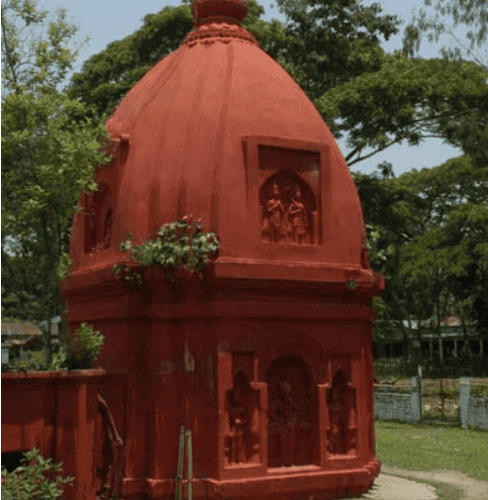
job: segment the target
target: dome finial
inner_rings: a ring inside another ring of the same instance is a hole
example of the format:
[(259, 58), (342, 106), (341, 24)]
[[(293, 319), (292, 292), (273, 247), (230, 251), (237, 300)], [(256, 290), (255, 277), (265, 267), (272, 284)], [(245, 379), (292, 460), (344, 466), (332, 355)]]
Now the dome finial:
[(228, 22), (240, 23), (246, 16), (247, 10), (247, 2), (244, 0), (194, 0), (191, 7), (193, 12), (194, 22), (196, 26), (206, 22), (211, 22), (217, 20), (224, 20)]
[(260, 46), (252, 34), (239, 24), (246, 17), (247, 9), (247, 0), (194, 0), (191, 6), (194, 22), (192, 31), (188, 33), (181, 45), (194, 46), (197, 42), (212, 43), (218, 39), (226, 43), (233, 38)]

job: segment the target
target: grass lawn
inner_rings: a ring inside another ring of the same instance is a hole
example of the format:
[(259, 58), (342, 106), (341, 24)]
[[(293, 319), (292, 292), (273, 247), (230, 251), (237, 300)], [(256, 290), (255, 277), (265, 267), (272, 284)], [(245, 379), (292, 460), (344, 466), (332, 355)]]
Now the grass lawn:
[(382, 464), (407, 469), (423, 471), (444, 470), (456, 470), (478, 480), (488, 481), (488, 432), (447, 426), (423, 423), (415, 425), (410, 424), (376, 420), (375, 424), (376, 434), (376, 454)]

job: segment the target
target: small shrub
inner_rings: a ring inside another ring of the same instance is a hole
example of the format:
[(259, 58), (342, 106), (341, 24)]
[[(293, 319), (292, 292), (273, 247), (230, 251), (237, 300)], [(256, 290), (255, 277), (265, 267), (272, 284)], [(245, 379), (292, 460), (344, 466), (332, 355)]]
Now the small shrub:
[(79, 329), (76, 330), (74, 336), (70, 338), (65, 349), (61, 348), (58, 356), (55, 362), (62, 368), (63, 366), (68, 369), (85, 369), (90, 368), (92, 364), (97, 358), (104, 343), (104, 336), (99, 332), (94, 330), (92, 326), (82, 322)]
[(129, 239), (121, 244), (120, 250), (130, 252), (121, 263), (114, 266), (113, 273), (125, 280), (142, 284), (140, 272), (136, 267), (146, 267), (154, 265), (164, 268), (166, 272), (166, 278), (170, 281), (176, 281), (178, 272), (184, 272), (202, 277), (207, 266), (216, 258), (219, 246), (216, 234), (203, 232), (203, 223), (201, 219), (194, 221), (191, 215), (183, 217), (180, 221), (165, 224), (154, 234), (149, 238), (141, 242), (134, 242), (129, 234)]
[(53, 353), (51, 362), (48, 368), (49, 370), (54, 371), (64, 370), (67, 369), (67, 347), (62, 345), (57, 353)]
[(60, 477), (58, 475), (62, 468), (62, 464), (54, 464), (51, 458), (44, 458), (36, 448), (24, 453), (24, 458), (20, 460), (24, 465), (18, 468), (14, 472), (10, 473), (2, 467), (2, 478), (3, 482), (1, 490), (1, 496), (2, 500), (30, 500), (34, 499), (43, 500), (55, 500), (60, 498), (63, 493), (62, 485), (73, 482), (74, 478), (70, 477)]

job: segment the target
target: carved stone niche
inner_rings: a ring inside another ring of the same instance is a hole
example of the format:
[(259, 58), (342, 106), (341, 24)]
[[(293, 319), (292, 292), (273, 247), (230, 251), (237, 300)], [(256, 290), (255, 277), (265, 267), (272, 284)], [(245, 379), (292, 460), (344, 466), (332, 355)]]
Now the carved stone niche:
[(271, 365), (266, 374), (266, 380), (268, 387), (268, 467), (272, 468), (308, 465), (314, 463), (314, 446), (317, 441), (315, 418), (316, 400), (309, 368), (305, 362), (299, 357), (294, 355), (283, 355), (276, 359)]
[(355, 456), (357, 447), (357, 420), (356, 397), (356, 389), (351, 386), (350, 379), (350, 363), (343, 362), (334, 367), (331, 388), (327, 390), (327, 406), (329, 426), (327, 430), (327, 450), (330, 455), (350, 455)]
[(228, 431), (225, 437), (225, 450), (226, 466), (236, 466), (248, 464), (260, 464), (260, 390), (254, 388), (255, 360), (253, 352), (233, 352), (232, 359), (233, 387), (226, 394), (226, 410), (228, 417)]
[(97, 248), (109, 248), (112, 241), (112, 220), (113, 208), (112, 210), (113, 200), (112, 191), (108, 185), (104, 183), (99, 183), (99, 187), (97, 191), (85, 193), (84, 210), (85, 214), (84, 231), (84, 252), (88, 253)]
[(260, 188), (259, 199), (261, 210), (261, 227), (262, 241), (270, 243), (295, 244), (312, 244), (317, 243), (318, 224), (317, 199), (311, 187), (298, 174), (285, 168), (267, 178)]

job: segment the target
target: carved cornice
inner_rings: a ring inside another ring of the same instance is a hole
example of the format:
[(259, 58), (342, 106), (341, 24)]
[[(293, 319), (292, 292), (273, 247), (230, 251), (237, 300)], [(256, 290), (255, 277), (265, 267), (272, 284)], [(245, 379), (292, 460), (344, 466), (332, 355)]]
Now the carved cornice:
[(228, 43), (233, 40), (239, 40), (259, 46), (258, 42), (250, 32), (237, 24), (231, 22), (226, 18), (219, 19), (215, 17), (212, 17), (212, 22), (203, 24), (195, 29), (194, 31), (189, 32), (182, 43), (182, 45), (194, 46), (198, 42), (207, 44), (219, 41), (224, 43)]
[(247, 2), (243, 0), (195, 0), (192, 5), (192, 11), (194, 19), (194, 29), (187, 34), (182, 44), (191, 47), (199, 42), (209, 44), (218, 41), (228, 43), (233, 40), (239, 40), (259, 46), (258, 42), (252, 34), (244, 28), (240, 26), (240, 22), (245, 18), (247, 10)]

